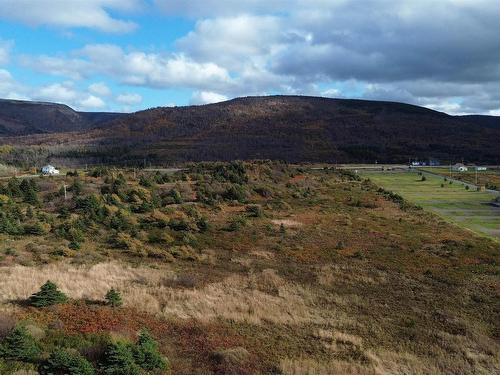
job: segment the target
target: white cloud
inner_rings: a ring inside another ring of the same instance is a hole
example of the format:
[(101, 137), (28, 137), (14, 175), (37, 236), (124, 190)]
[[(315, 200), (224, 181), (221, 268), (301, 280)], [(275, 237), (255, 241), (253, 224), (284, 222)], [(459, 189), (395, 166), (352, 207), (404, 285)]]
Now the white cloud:
[(191, 99), (191, 104), (204, 104), (215, 103), (227, 100), (228, 98), (224, 95), (213, 92), (207, 91), (196, 91), (193, 95)]
[(88, 95), (88, 96), (80, 100), (79, 99), (78, 105), (79, 103), (79, 108), (87, 110), (101, 109), (105, 107), (106, 107), (106, 103), (100, 98), (93, 95)]
[(114, 18), (110, 15), (109, 10), (126, 11), (132, 11), (138, 8), (140, 4), (140, 0), (75, 0), (71, 1), (65, 0), (0, 0), (0, 18), (17, 21), (33, 26), (46, 25), (68, 28), (77, 27), (82, 27), (96, 29), (108, 32), (128, 32), (134, 30), (137, 25), (132, 22)]
[(102, 82), (97, 82), (99, 83), (94, 83), (89, 85), (88, 89), (90, 93), (100, 96), (108, 96), (112, 94), (111, 90), (106, 84)]
[(78, 95), (76, 90), (74, 90), (72, 82), (65, 82), (63, 83), (56, 83), (44, 86), (41, 87), (35, 90), (33, 97), (39, 100), (62, 103), (66, 104), (72, 102), (76, 99)]
[(342, 96), (341, 91), (335, 88), (329, 88), (331, 89), (327, 89), (321, 92), (321, 95), (327, 97), (340, 97)]
[(125, 84), (158, 88), (181, 87), (191, 87), (198, 88), (227, 86), (232, 82), (227, 70), (212, 62), (197, 62), (183, 54), (165, 55), (154, 53), (147, 53), (139, 51), (126, 52), (116, 45), (104, 44), (92, 44), (72, 53), (75, 57), (59, 57), (41, 56), (33, 58), (25, 56), (23, 60), (24, 65), (41, 72), (68, 77), (72, 79), (86, 78), (98, 74), (106, 74)]
[(156, 5), (162, 10), (168, 14), (181, 15), (185, 15), (197, 17), (236, 15), (241, 14), (256, 13), (258, 14), (272, 12), (281, 12), (296, 4), (298, 0), (247, 0), (243, 1), (225, 0), (195, 0), (183, 1), (161, 0), (155, 0)]
[(445, 102), (435, 103), (430, 103), (426, 105), (426, 107), (437, 111), (444, 112), (450, 114), (463, 114), (465, 113), (461, 112), (461, 107), (459, 103), (456, 103), (444, 101)]
[(85, 90), (78, 89), (72, 81), (64, 81), (66, 82), (56, 83), (39, 87), (34, 87), (30, 89), (31, 97), (36, 100), (66, 104), (76, 110), (88, 111), (89, 110), (100, 110), (106, 108), (107, 106), (103, 99)]
[(24, 66), (40, 72), (50, 74), (62, 76), (77, 80), (84, 78), (91, 73), (92, 66), (88, 62), (81, 59), (57, 57), (43, 55), (35, 57), (24, 55), (20, 57), (20, 63)]
[(8, 41), (4, 41), (0, 40), (0, 65), (4, 65), (8, 63), (10, 58), (10, 51), (12, 47), (13, 43), (14, 42)]
[(116, 101), (121, 104), (128, 105), (136, 105), (141, 103), (143, 99), (141, 95), (132, 93), (124, 93), (126, 94), (121, 94), (117, 96)]
[(179, 40), (177, 46), (194, 59), (215, 62), (227, 68), (240, 70), (245, 65), (261, 66), (266, 63), (268, 55), (272, 53), (281, 37), (282, 22), (279, 17), (269, 16), (258, 16), (243, 15), (234, 17), (208, 19), (197, 22), (195, 29)]
[(0, 98), (10, 99), (25, 100), (30, 98), (25, 94), (25, 88), (13, 78), (10, 72), (4, 69), (0, 69)]

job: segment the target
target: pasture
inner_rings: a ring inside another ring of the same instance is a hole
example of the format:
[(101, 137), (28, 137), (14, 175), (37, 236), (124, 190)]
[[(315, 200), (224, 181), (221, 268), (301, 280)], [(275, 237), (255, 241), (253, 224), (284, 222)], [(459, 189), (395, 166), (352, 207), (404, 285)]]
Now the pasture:
[(444, 177), (450, 177), (454, 179), (474, 184), (481, 185), (485, 185), (489, 189), (496, 190), (500, 190), (500, 167), (490, 167), (486, 170), (482, 171), (475, 171), (472, 166), (468, 171), (464, 172), (459, 172), (451, 170), (447, 167), (425, 167), (420, 169), (431, 173), (438, 174)]
[(470, 230), (496, 239), (500, 238), (500, 208), (490, 204), (499, 194), (484, 191), (480, 192), (473, 189), (467, 190), (461, 183), (448, 181), (443, 178), (437, 176), (426, 174), (426, 180), (421, 182), (421, 176), (416, 172), (410, 171), (408, 172), (362, 172), (362, 176), (368, 178), (381, 187), (399, 194), (408, 200), (439, 215), (445, 219)]

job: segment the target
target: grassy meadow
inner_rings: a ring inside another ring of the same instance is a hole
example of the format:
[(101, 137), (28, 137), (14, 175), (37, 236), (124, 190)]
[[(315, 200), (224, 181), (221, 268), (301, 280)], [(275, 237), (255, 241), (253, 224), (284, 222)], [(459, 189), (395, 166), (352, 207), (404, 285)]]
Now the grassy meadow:
[(500, 190), (500, 167), (488, 167), (488, 169), (484, 171), (475, 171), (473, 166), (468, 171), (464, 172), (453, 171), (452, 170), (450, 174), (450, 169), (446, 167), (422, 167), (421, 170), (426, 171), (433, 173), (438, 174), (444, 177), (448, 177), (473, 184), (481, 185), (483, 185), (487, 188), (493, 190)]
[(425, 174), (426, 181), (422, 181), (422, 176), (416, 172), (363, 172), (363, 177), (369, 178), (375, 183), (390, 191), (394, 191), (410, 201), (441, 216), (446, 219), (464, 228), (495, 238), (500, 238), (500, 208), (490, 204), (499, 194), (482, 191), (477, 191), (471, 188), (467, 190), (462, 184), (450, 181), (441, 177)]
[[(371, 182), (349, 172), (330, 168), (318, 169), (264, 161), (248, 163), (195, 163), (173, 172), (100, 168), (86, 171), (71, 171), (64, 176), (1, 180), (0, 189), (0, 374), (45, 374), (59, 352), (93, 368), (91, 373), (106, 374), (109, 349), (117, 345), (129, 358), (118, 365), (135, 365), (133, 374), (272, 374), (297, 375), (372, 374), (491, 374), (500, 372), (500, 327), (498, 319), (500, 249), (497, 242), (450, 224), (438, 216), (414, 205), (411, 194), (407, 200), (378, 187), (395, 181), (394, 176), (374, 175)], [(160, 369), (139, 368), (140, 332), (146, 328), (157, 344), (147, 346), (150, 358), (156, 349), (169, 365)], [(5, 354), (15, 326), (26, 328), (25, 341), (39, 347), (38, 354), (20, 358)], [(49, 279), (66, 295), (68, 299), (47, 307), (34, 306), (29, 299)], [(400, 187), (416, 185), (415, 197), (423, 187), (432, 191), (433, 181), (415, 182), (416, 176), (401, 174)], [(111, 288), (119, 292), (124, 305), (114, 307), (105, 297)], [(480, 197), (482, 193), (459, 191), (457, 185), (444, 188), (471, 197)], [(470, 199), (470, 207), (481, 207), (480, 200)]]

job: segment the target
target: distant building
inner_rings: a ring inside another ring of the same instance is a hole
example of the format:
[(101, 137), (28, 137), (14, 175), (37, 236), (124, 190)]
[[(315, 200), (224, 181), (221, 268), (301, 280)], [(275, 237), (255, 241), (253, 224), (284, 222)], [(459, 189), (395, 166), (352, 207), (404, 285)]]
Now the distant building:
[(428, 165), (431, 166), (440, 166), (440, 161), (436, 159), (429, 159)]
[(57, 175), (61, 172), (53, 166), (51, 165), (47, 165), (43, 167), (42, 166), (41, 173), (45, 175)]
[(458, 163), (454, 165), (453, 164), (452, 169), (453, 171), (464, 172), (468, 171), (468, 169), (465, 165), (461, 163)]
[(411, 165), (414, 166), (425, 166), (426, 164), (425, 162), (419, 161), (415, 161), (411, 162)]
[(487, 167), (480, 166), (476, 166), (476, 171), (486, 171), (487, 169)]

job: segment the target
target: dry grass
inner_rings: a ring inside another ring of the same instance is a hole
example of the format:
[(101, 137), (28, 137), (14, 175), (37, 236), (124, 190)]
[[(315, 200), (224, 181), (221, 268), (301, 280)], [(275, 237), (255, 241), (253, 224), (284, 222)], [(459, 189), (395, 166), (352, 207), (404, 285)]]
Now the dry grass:
[(332, 361), (320, 361), (313, 359), (285, 359), (281, 361), (280, 366), (281, 370), (284, 375), (337, 375), (341, 374), (364, 375), (372, 375), (376, 374), (373, 368), (368, 368), (368, 367), (344, 361), (330, 360)]
[[(125, 305), (160, 316), (197, 319), (201, 321), (209, 321), (220, 318), (257, 324), (266, 321), (283, 324), (296, 324), (309, 323), (324, 324), (334, 322), (351, 323), (351, 319), (342, 311), (324, 311), (316, 306), (316, 297), (312, 290), (286, 281), (279, 277), (274, 270), (265, 270), (257, 274), (241, 275), (232, 275), (220, 282), (211, 283), (200, 289), (174, 288), (177, 276), (170, 268), (156, 269), (144, 267), (135, 268), (116, 262), (107, 262), (88, 267), (60, 263), (37, 267), (14, 266), (0, 269), (0, 279), (5, 280), (0, 286), (0, 302), (3, 309), (10, 301), (24, 300), (37, 290), (48, 279), (54, 282), (70, 297), (76, 299), (102, 300), (107, 290), (112, 287), (117, 289), (122, 293)], [(14, 306), (9, 304), (10, 310)]]
[(342, 265), (335, 264), (331, 265), (326, 265), (319, 268), (316, 273), (319, 284), (325, 286), (330, 286), (336, 282), (341, 281), (344, 283), (353, 285), (364, 284), (383, 284), (387, 282), (385, 273), (377, 270), (371, 270), (369, 274), (368, 270), (359, 269), (361, 268), (356, 269), (346, 264)]
[[(343, 374), (366, 375), (432, 375), (445, 374), (446, 372), (440, 370), (433, 364), (428, 359), (418, 358), (407, 353), (398, 353), (383, 351), (376, 354), (369, 351), (365, 353), (369, 361), (365, 364), (361, 364), (350, 361), (335, 360), (323, 361), (311, 358), (291, 359), (288, 358), (281, 361), (280, 367), (284, 375), (336, 375)], [(480, 371), (476, 373), (487, 374)]]

